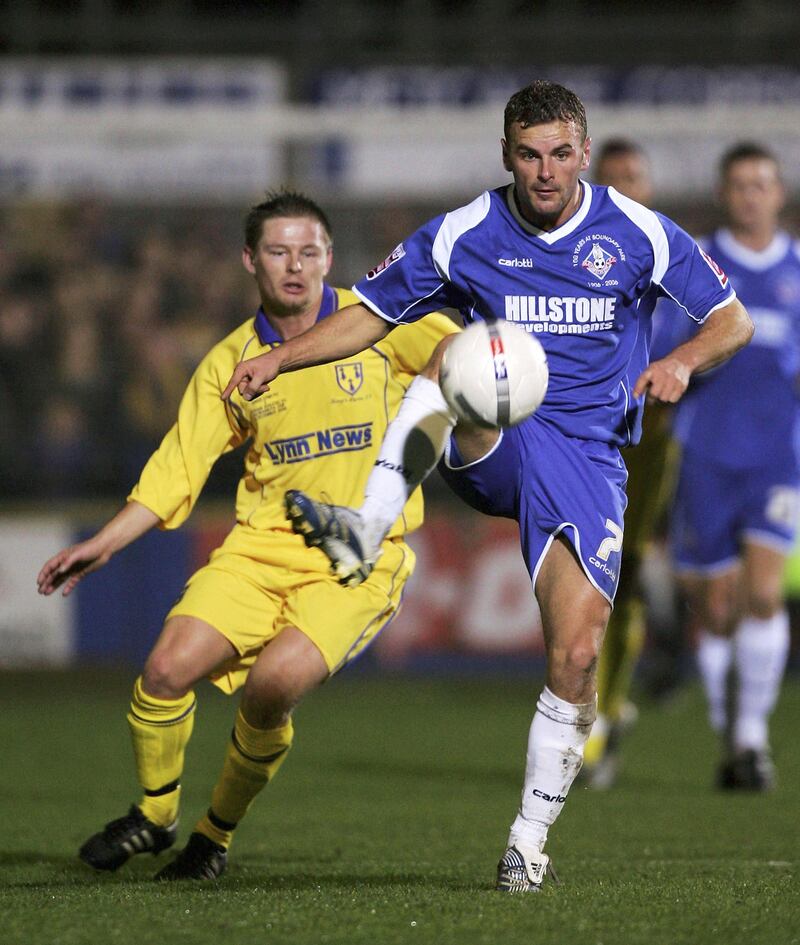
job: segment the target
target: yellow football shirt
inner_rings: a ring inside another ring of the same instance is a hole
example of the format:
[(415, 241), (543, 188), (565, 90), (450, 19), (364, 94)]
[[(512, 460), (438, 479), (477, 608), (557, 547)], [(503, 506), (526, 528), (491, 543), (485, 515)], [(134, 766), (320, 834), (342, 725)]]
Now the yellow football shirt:
[[(128, 500), (137, 500), (159, 516), (162, 528), (176, 528), (186, 520), (199, 496), (215, 461), (223, 454), (250, 439), (236, 500), (236, 523), (261, 531), (290, 531), (282, 502), (287, 489), (302, 489), (338, 505), (360, 505), (366, 482), (388, 423), (395, 414), (406, 388), (426, 363), (439, 339), (459, 329), (448, 317), (435, 312), (412, 325), (395, 329), (381, 342), (351, 358), (280, 375), (262, 397), (247, 403), (236, 391), (227, 404), (219, 397), (237, 363), (267, 351), (281, 341), (261, 311), (211, 349), (195, 372), (182, 398), (177, 420), (146, 465)], [(419, 526), (423, 515), (422, 494), (417, 489), (388, 536), (397, 537)], [(358, 300), (351, 291), (325, 286), (319, 319)]]

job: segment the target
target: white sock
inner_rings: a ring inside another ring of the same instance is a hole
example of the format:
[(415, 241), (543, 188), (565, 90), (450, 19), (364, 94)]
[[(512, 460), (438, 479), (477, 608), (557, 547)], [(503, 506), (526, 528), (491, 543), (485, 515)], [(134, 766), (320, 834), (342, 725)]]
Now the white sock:
[(376, 526), (385, 535), (401, 513), (410, 495), (437, 465), (456, 420), (442, 394), (438, 383), (424, 376), (417, 376), (406, 391), (397, 415), (387, 427), (378, 457), (367, 482), (364, 503), (358, 510), (364, 521)]
[(549, 828), (561, 812), (568, 791), (582, 765), (584, 747), (596, 715), (596, 700), (587, 704), (571, 704), (554, 695), (546, 686), (539, 698), (529, 733), (525, 777), (520, 810), (510, 829), (508, 845), (515, 845), (526, 851), (542, 851)]
[(706, 631), (700, 631), (696, 657), (708, 704), (710, 725), (714, 731), (721, 734), (725, 732), (727, 725), (728, 676), (732, 662), (734, 647), (731, 638), (711, 634)]
[(750, 616), (742, 619), (734, 636), (738, 688), (737, 695), (737, 712), (734, 729), (734, 743), (737, 751), (751, 749), (760, 750), (768, 745), (768, 719), (778, 698), (787, 658), (790, 640), (789, 620), (787, 611), (780, 611), (770, 618), (761, 619)]

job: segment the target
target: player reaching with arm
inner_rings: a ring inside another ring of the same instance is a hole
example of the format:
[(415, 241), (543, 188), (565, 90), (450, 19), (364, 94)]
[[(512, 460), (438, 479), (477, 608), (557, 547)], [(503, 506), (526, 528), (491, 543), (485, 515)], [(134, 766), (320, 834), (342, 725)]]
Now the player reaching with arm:
[[(498, 868), (497, 888), (510, 891), (538, 891), (550, 864), (544, 844), (581, 764), (584, 745), (596, 713), (595, 666), (619, 576), (626, 473), (618, 448), (638, 438), (644, 394), (672, 402), (680, 399), (692, 374), (725, 360), (749, 340), (752, 324), (731, 289), (688, 236), (671, 221), (614, 192), (582, 182), (579, 174), (589, 166), (590, 147), (583, 104), (572, 92), (551, 82), (536, 82), (512, 96), (506, 107), (503, 161), (514, 181), (424, 225), (354, 288), (362, 303), (285, 345), (282, 350), (238, 365), (225, 392), (256, 398), (282, 372), (347, 354), (438, 306), (454, 306), (468, 319), (506, 317), (534, 332), (547, 351), (550, 379), (548, 393), (537, 413), (516, 427), (500, 431), (455, 426), (435, 380), (442, 344), (421, 377), (412, 384), (384, 445), (359, 512), (314, 502), (303, 494), (290, 496), (294, 522), (310, 541), (347, 550), (349, 561), (331, 556), (343, 580), (379, 560), (378, 536), (397, 518), (402, 497), (432, 468), (444, 443), (441, 471), (452, 488), (480, 511), (515, 518), (520, 524), (523, 553), (541, 613), (547, 657), (546, 683), (531, 724), (521, 804)], [(704, 325), (692, 340), (648, 367), (647, 341), (656, 287), (675, 296)]]
[(437, 313), (343, 364), (326, 365), (280, 379), (269, 396), (253, 405), (235, 395), (223, 403), (219, 394), (240, 358), (276, 348), (355, 299), (352, 293), (324, 283), (332, 261), (331, 229), (323, 210), (302, 195), (282, 193), (251, 209), (245, 224), (244, 266), (257, 283), (261, 302), (258, 312), (212, 349), (199, 366), (183, 398), (176, 422), (146, 466), (124, 509), (89, 540), (59, 552), (43, 566), (38, 578), (39, 593), (72, 592), (78, 582), (152, 527), (176, 528), (187, 518), (217, 457), (250, 440), (236, 502), (236, 525), (205, 566), (194, 574), (174, 606), (135, 686), (128, 716), (143, 799), (81, 846), (80, 859), (98, 870), (117, 870), (133, 853), (159, 852), (175, 843), (184, 755), (193, 727), (196, 682), (207, 676), (228, 694), (244, 686), (233, 732), (207, 814), (196, 825), (185, 848), (156, 875), (160, 879), (214, 879), (223, 872), (233, 832), (254, 798), (280, 768), (293, 741), (292, 710), (302, 697), (363, 650), (393, 615), (415, 559), (403, 536), (422, 521), (421, 492), (414, 495), (382, 544), (381, 563), (368, 584), (349, 592), (330, 575), (328, 558), (293, 534), (284, 512), (284, 493), (288, 488), (323, 489), (345, 504), (360, 498), (386, 425), (411, 380), (425, 364), (438, 341), (457, 329), (447, 317)]
[[(768, 741), (768, 720), (779, 694), (791, 636), (782, 588), (786, 558), (794, 544), (800, 505), (800, 463), (797, 453), (799, 414), (797, 385), (800, 362), (800, 244), (780, 228), (779, 217), (785, 198), (777, 159), (760, 144), (744, 143), (729, 150), (719, 163), (720, 194), (729, 222), (706, 242), (706, 250), (725, 268), (753, 316), (756, 328), (753, 344), (717, 371), (693, 384), (679, 407), (674, 425), (683, 453), (670, 533), (676, 565), (698, 628), (698, 663), (709, 706), (711, 724), (723, 740), (723, 757), (716, 776), (719, 788), (766, 790), (775, 780)], [(735, 698), (729, 692), (732, 675), (736, 679)]]

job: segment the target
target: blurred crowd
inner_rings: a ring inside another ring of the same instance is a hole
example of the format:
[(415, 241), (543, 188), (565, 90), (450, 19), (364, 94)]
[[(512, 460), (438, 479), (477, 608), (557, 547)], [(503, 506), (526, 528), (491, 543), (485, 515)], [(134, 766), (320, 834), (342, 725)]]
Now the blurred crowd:
[[(94, 200), (64, 204), (20, 204), (0, 210), (0, 462), (0, 498), (23, 499), (123, 497), (136, 480), (143, 464), (173, 422), (180, 397), (196, 365), (214, 343), (255, 312), (258, 301), (252, 281), (241, 265), (242, 226), (247, 207), (121, 205)], [(391, 208), (371, 214), (347, 208), (335, 214), (336, 264), (331, 276), (333, 283), (347, 285), (372, 265), (424, 216)], [(208, 482), (207, 493), (230, 496), (239, 477), (241, 459), (225, 456)], [(358, 233), (359, 240), (348, 240), (348, 233)]]
[(144, 461), (174, 420), (177, 404), (194, 367), (213, 343), (255, 311), (256, 298), (239, 261), (241, 222), (236, 214), (225, 210), (125, 208), (93, 202), (61, 206), (18, 206), (0, 216), (0, 482), (4, 498), (117, 495), (132, 486)]

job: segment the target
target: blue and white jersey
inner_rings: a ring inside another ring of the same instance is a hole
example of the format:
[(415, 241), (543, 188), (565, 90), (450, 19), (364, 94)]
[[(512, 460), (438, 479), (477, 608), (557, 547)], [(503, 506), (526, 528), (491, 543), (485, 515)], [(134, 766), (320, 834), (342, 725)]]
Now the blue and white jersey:
[(797, 467), (800, 409), (797, 384), (800, 371), (800, 244), (783, 231), (777, 234), (768, 247), (758, 253), (737, 242), (729, 231), (721, 230), (702, 243), (725, 270), (756, 326), (752, 342), (719, 368), (696, 378), (678, 405), (674, 433), (687, 449), (732, 468), (751, 468), (767, 464), (779, 464), (789, 469)]
[(583, 199), (576, 213), (555, 231), (542, 231), (525, 220), (518, 209), (513, 184), (482, 194), (468, 205), (429, 221), (353, 287), (356, 294), (372, 311), (395, 324), (408, 323), (440, 307), (456, 307), (466, 320), (505, 318), (536, 334), (547, 354), (550, 379), (547, 395), (536, 416), (556, 426), (565, 435), (623, 446), (639, 441), (643, 398), (634, 401), (631, 390), (648, 361), (652, 311), (660, 293), (671, 295), (698, 323), (735, 297), (724, 274), (676, 224), (613, 190), (581, 181)]

